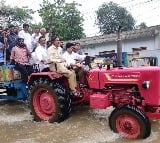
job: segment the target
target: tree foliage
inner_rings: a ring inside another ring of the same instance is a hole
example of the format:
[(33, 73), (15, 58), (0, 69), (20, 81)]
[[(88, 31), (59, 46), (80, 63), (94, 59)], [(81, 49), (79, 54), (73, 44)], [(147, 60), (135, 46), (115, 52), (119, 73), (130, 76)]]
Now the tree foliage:
[(24, 22), (30, 23), (32, 19), (32, 16), (31, 15), (35, 12), (31, 9), (28, 9), (28, 7), (24, 7), (20, 8), (16, 6), (17, 7), (13, 7), (13, 9), (12, 7), (13, 13), (14, 14), (10, 15), (8, 23), (9, 22), (10, 23), (21, 24), (26, 23)]
[(137, 27), (136, 25), (136, 29), (143, 29), (147, 28), (147, 26), (145, 22), (140, 23)]
[(39, 6), (41, 7), (38, 11), (40, 16), (41, 16), (44, 27), (48, 30), (61, 38), (65, 40), (73, 40), (82, 38), (84, 35), (82, 26), (83, 19), (80, 15), (80, 13), (76, 7), (78, 4), (74, 2), (72, 3), (65, 3), (65, 0), (54, 0), (54, 3), (51, 3), (47, 0), (43, 0), (43, 3)]
[(1, 24), (4, 26), (9, 26), (7, 25), (13, 24), (20, 25), (25, 22), (29, 22), (32, 18), (31, 14), (35, 13), (34, 12), (32, 9), (28, 9), (28, 7), (24, 7), (20, 8), (16, 6), (14, 7), (9, 6), (11, 5), (6, 5), (5, 2), (5, 0), (1, 0), (0, 3), (0, 17), (2, 20), (1, 19)]
[(122, 31), (125, 31), (134, 29), (135, 21), (131, 14), (124, 8), (115, 3), (111, 2), (109, 3), (103, 3), (96, 12), (97, 18), (96, 16), (96, 21), (99, 28), (100, 29), (100, 33), (104, 34), (108, 34), (113, 33), (117, 30), (119, 26), (122, 26)]

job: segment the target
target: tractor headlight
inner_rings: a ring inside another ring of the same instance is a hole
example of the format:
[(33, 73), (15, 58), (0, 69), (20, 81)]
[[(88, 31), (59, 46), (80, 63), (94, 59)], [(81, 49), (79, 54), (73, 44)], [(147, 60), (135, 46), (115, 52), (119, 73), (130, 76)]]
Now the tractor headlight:
[(142, 86), (143, 88), (148, 89), (150, 86), (150, 81), (143, 81)]

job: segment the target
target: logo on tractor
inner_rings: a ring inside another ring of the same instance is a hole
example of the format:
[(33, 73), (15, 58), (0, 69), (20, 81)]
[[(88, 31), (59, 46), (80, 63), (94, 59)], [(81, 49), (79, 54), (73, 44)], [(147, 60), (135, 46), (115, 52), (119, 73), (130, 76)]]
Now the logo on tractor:
[(107, 80), (112, 81), (138, 81), (140, 77), (140, 74), (138, 73), (106, 73), (105, 75), (107, 79)]
[(93, 75), (89, 75), (88, 78), (89, 81), (93, 81), (94, 77)]

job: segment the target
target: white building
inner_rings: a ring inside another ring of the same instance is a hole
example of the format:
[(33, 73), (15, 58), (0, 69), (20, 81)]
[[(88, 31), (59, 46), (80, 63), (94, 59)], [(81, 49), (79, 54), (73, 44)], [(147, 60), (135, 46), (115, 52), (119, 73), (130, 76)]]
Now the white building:
[[(130, 53), (136, 50), (140, 51), (139, 54), (142, 52), (144, 57), (144, 54), (149, 54), (152, 56), (159, 56), (160, 59), (160, 25), (156, 26), (153, 26), (145, 29), (140, 30), (136, 30), (124, 32), (121, 33), (122, 45), (122, 52), (126, 52)], [(99, 52), (115, 50), (116, 53), (117, 49), (117, 34), (109, 34), (107, 35), (91, 37), (74, 41), (75, 42), (79, 42), (86, 53), (91, 56), (98, 55), (99, 53)]]

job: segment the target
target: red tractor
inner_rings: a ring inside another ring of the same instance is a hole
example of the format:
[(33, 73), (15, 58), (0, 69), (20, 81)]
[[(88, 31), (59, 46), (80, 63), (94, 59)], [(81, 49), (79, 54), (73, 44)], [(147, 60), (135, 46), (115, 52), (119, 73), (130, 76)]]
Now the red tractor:
[(160, 117), (160, 67), (143, 67), (131, 68), (121, 67), (112, 69), (99, 67), (99, 68), (89, 70), (86, 75), (87, 83), (83, 84), (79, 84), (77, 88), (83, 96), (81, 97), (71, 97), (69, 93), (69, 89), (67, 79), (63, 76), (55, 72), (34, 73), (30, 76), (28, 84), (29, 88), (30, 95), (29, 99), (32, 113), (35, 121), (61, 122), (68, 117), (71, 110), (71, 104), (89, 103), (91, 108), (101, 109), (105, 109), (108, 107), (113, 106), (114, 108), (109, 118), (109, 125), (112, 130), (117, 133), (121, 134), (123, 137), (132, 139), (141, 138), (146, 138), (150, 135), (151, 131), (151, 125), (149, 119), (159, 119)]
[[(133, 139), (142, 138), (146, 138), (150, 135), (151, 131), (151, 125), (149, 119), (160, 119), (160, 67), (152, 66), (154, 67), (136, 67), (130, 68), (122, 67), (122, 45), (120, 37), (120, 31), (121, 27), (120, 25), (118, 30), (117, 47), (117, 63), (118, 67), (111, 69), (110, 67), (111, 63), (106, 59), (106, 66), (104, 67), (99, 63), (97, 68), (89, 70), (86, 75), (86, 83), (78, 85), (77, 89), (84, 96), (80, 97), (71, 97), (67, 79), (63, 76), (55, 72), (34, 73), (30, 76), (28, 84), (30, 94), (29, 98), (31, 107), (31, 111), (36, 121), (60, 122), (67, 118), (71, 110), (71, 104), (89, 103), (91, 108), (100, 109), (105, 109), (108, 107), (113, 106), (114, 108), (109, 118), (109, 125), (112, 130), (117, 133), (121, 134), (123, 137)], [(84, 62), (89, 64), (89, 62), (87, 60)]]

